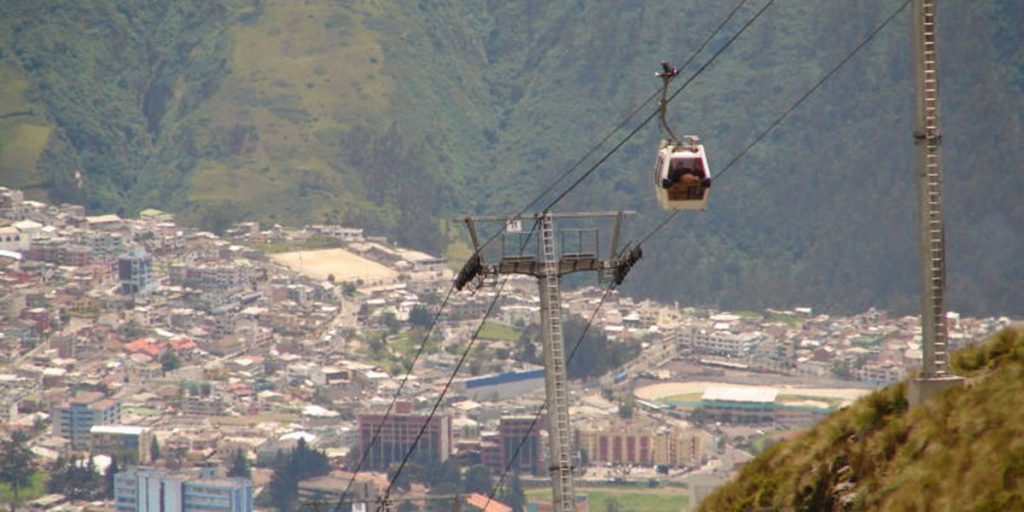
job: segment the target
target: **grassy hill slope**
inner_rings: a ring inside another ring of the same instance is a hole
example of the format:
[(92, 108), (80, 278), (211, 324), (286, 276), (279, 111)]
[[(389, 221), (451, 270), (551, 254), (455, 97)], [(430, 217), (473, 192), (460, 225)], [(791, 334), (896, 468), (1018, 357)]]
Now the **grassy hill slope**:
[(700, 511), (800, 510), (841, 511), (908, 510), (1004, 511), (1024, 509), (1024, 412), (1019, 405), (1024, 388), (1024, 329), (1002, 331), (983, 345), (956, 352), (952, 364), (956, 372), (968, 378), (967, 389), (954, 390), (915, 409), (908, 410), (902, 383), (879, 391), (834, 414), (801, 437), (772, 446), (743, 468), (738, 477), (701, 502)]
[[(640, 2), (525, 1), (211, 0), (70, 3), (53, 0), (14, 0), (0, 3), (0, 182), (63, 201), (85, 201), (91, 210), (131, 214), (149, 205), (177, 212), (182, 220), (216, 230), (242, 218), (290, 224), (327, 221), (358, 225), (427, 251), (442, 252), (455, 235), (441, 220), (452, 215), (517, 211), (658, 86), (652, 74), (660, 59), (684, 60), (732, 6), (691, 0)], [(915, 305), (909, 32), (905, 14), (717, 184), (707, 213), (683, 215), (654, 239), (626, 285), (628, 293), (731, 308), (810, 304), (829, 310), (861, 310), (871, 305), (909, 312)], [(954, 308), (971, 314), (1024, 306), (1010, 283), (1024, 274), (1024, 241), (1013, 228), (1024, 221), (1022, 140), (1024, 136), (1023, 7), (1012, 0), (943, 5), (940, 21), (951, 294)], [(680, 132), (701, 134), (715, 166), (722, 166), (900, 3), (895, 0), (857, 2), (778, 2), (672, 104), (670, 117)], [(648, 174), (659, 134), (653, 125), (642, 131), (559, 207), (566, 209), (637, 209), (631, 232), (639, 236), (664, 218), (653, 202)], [(724, 32), (730, 34), (762, 4), (750, 1)]]

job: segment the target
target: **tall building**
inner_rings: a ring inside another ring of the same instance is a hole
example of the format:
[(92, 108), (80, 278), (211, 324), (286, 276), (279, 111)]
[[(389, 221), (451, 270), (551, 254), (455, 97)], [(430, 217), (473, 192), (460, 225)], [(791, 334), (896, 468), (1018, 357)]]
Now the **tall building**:
[[(534, 421), (534, 416), (505, 416), (500, 419), (498, 440), (501, 457), (501, 469), (503, 470), (515, 454), (516, 460), (511, 467), (519, 472), (539, 476), (547, 474), (542, 464), (542, 455), (543, 451), (539, 433), (539, 425), (534, 425), (534, 429), (530, 428)], [(522, 440), (522, 446), (518, 445)], [(518, 454), (515, 453), (518, 446)]]
[(150, 447), (152, 440), (152, 433), (148, 427), (112, 425), (95, 425), (90, 430), (90, 452), (93, 456), (101, 454), (113, 457), (117, 460), (119, 466), (123, 466), (149, 463)]
[(191, 471), (174, 471), (160, 468), (144, 467), (130, 467), (115, 475), (114, 491), (116, 511), (121, 512), (249, 512), (254, 510), (252, 482), (248, 479), (221, 477), (216, 468), (203, 468)]
[(616, 421), (605, 425), (577, 429), (577, 446), (586, 451), (590, 461), (596, 463), (629, 464), (647, 466), (661, 465), (676, 466), (691, 466), (700, 464), (703, 458), (703, 440), (697, 432), (637, 423)]
[(130, 295), (147, 293), (154, 285), (152, 270), (153, 261), (151, 256), (141, 249), (135, 248), (118, 258), (118, 275), (121, 285), (121, 294)]
[[(367, 455), (366, 466), (371, 469), (385, 469), (393, 462), (401, 461), (413, 443), (427, 419), (426, 415), (412, 414), (412, 404), (405, 402), (397, 402), (394, 410), (380, 428), (379, 438)], [(453, 435), (450, 415), (434, 415), (416, 447), (416, 456), (424, 456), (440, 461), (446, 461), (451, 454), (453, 443)], [(358, 420), (361, 451), (365, 450), (370, 444), (378, 427), (384, 419), (384, 414), (366, 413), (359, 415)]]
[[(299, 503), (318, 502), (329, 504), (337, 503), (342, 497), (342, 492), (348, 488), (348, 493), (344, 496), (348, 501), (366, 503), (366, 512), (377, 512), (378, 508), (375, 502), (382, 489), (387, 487), (388, 481), (382, 474), (377, 473), (353, 475), (352, 473), (340, 471), (334, 471), (329, 474), (300, 481), (298, 485), (298, 499)], [(355, 480), (349, 488), (349, 482), (354, 476)], [(328, 511), (331, 507), (325, 507)]]
[(98, 392), (84, 392), (78, 394), (72, 399), (55, 407), (52, 412), (53, 428), (53, 435), (69, 440), (73, 449), (82, 450), (89, 448), (90, 432), (94, 425), (115, 425), (121, 423), (121, 405), (119, 401), (105, 398), (103, 394)]

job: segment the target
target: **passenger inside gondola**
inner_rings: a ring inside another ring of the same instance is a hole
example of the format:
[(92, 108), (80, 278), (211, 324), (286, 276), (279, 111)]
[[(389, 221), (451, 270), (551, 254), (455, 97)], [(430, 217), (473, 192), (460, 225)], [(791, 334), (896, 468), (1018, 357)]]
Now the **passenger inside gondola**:
[(671, 162), (667, 179), (663, 181), (663, 187), (668, 190), (670, 200), (698, 200), (703, 198), (705, 178), (700, 159), (679, 159)]

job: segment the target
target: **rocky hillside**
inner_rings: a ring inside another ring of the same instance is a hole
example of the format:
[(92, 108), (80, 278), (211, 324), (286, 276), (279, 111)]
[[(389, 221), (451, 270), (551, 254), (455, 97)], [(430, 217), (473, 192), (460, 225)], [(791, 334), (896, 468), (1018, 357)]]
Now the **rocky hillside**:
[[(456, 250), (456, 231), (442, 220), (456, 214), (510, 212), (520, 208), (658, 86), (652, 74), (661, 59), (684, 60), (731, 8), (731, 4), (668, 0), (637, 3), (557, 1), (186, 0), (96, 1), (12, 0), (0, 3), (0, 182), (55, 200), (86, 202), (93, 212), (133, 213), (150, 205), (177, 212), (182, 220), (218, 230), (243, 217), (290, 224), (327, 221), (358, 225), (428, 251)], [(911, 312), (915, 304), (909, 29), (907, 12), (717, 184), (708, 212), (684, 215), (652, 242), (627, 284), (629, 292), (690, 303), (736, 308), (805, 304), (836, 311), (862, 310), (871, 305)], [(952, 307), (967, 313), (991, 313), (1024, 306), (1011, 284), (1024, 276), (1024, 241), (1014, 228), (1023, 223), (1024, 141), (1024, 6), (1013, 0), (941, 5), (940, 31)], [(716, 167), (728, 161), (901, 2), (893, 0), (776, 3), (673, 104), (670, 116), (680, 132), (701, 134)], [(659, 135), (653, 125), (643, 130), (560, 207), (580, 209), (637, 208), (632, 232), (638, 237), (664, 218), (654, 205), (648, 173)], [(731, 33), (763, 3), (750, 1), (725, 31)]]
[(968, 379), (967, 389), (955, 390), (912, 410), (908, 410), (902, 383), (876, 392), (835, 414), (799, 438), (770, 447), (741, 470), (739, 476), (703, 501), (699, 510), (716, 512), (765, 510), (864, 511), (898, 510), (1003, 511), (1024, 509), (1024, 410), (1020, 406), (1020, 397), (1024, 395), (1024, 329), (1006, 329), (981, 346), (968, 348), (954, 354), (953, 368)]

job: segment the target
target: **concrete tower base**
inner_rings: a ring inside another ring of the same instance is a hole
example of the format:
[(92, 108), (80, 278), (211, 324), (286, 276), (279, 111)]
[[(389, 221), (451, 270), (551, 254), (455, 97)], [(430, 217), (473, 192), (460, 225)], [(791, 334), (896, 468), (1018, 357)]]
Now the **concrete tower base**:
[(915, 407), (951, 388), (962, 388), (964, 385), (964, 379), (959, 376), (947, 376), (943, 377), (926, 378), (920, 377), (909, 379), (906, 397), (911, 407)]

